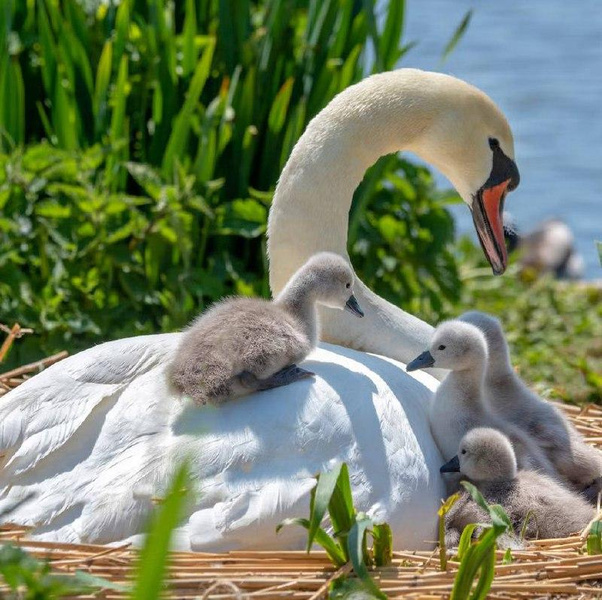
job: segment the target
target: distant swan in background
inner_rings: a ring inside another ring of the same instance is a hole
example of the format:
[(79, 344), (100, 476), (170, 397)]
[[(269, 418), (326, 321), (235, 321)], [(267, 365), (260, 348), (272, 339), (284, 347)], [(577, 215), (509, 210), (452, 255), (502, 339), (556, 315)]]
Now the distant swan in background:
[[(37, 534), (45, 538), (81, 542), (111, 542), (139, 534), (152, 507), (151, 496), (161, 494), (174, 467), (184, 456), (193, 456), (192, 472), (197, 495), (175, 536), (176, 547), (214, 551), (242, 548), (300, 548), (305, 536), (301, 528), (291, 528), (277, 536), (269, 534), (282, 518), (306, 514), (314, 474), (342, 460), (349, 464), (356, 506), (392, 525), (396, 548), (419, 548), (435, 540), (436, 510), (445, 491), (439, 471), (442, 461), (428, 427), (427, 409), (438, 380), (426, 374), (406, 375), (399, 360), (406, 361), (426, 347), (433, 328), (379, 298), (358, 281), (357, 297), (367, 316), (350, 324), (328, 310), (322, 313), (326, 340), (391, 357), (384, 358), (324, 343), (305, 364), (317, 377), (282, 388), (255, 394), (218, 408), (197, 408), (174, 393), (167, 383), (166, 369), (182, 336), (178, 333), (130, 338), (100, 345), (58, 363), (3, 397), (0, 407), (0, 509), (33, 491), (37, 498), (13, 511), (11, 521), (38, 526)], [(280, 291), (291, 274), (313, 253), (326, 249), (346, 256), (347, 220), (352, 194), (367, 167), (382, 154), (408, 149), (441, 169), (469, 205), (484, 249), (497, 274), (507, 266), (501, 218), (504, 196), (518, 184), (511, 132), (503, 115), (485, 94), (458, 79), (439, 74), (406, 69), (373, 76), (339, 94), (310, 124), (293, 151), (278, 184), (269, 220), (270, 277), (273, 293)]]

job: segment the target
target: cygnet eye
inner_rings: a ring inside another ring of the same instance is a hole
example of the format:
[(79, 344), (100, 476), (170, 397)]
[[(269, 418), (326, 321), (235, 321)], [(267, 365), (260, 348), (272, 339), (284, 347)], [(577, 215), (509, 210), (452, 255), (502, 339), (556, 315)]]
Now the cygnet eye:
[(347, 290), (348, 289), (351, 287), (351, 283), (347, 283), (346, 286)]
[(461, 452), (461, 454), (464, 454), (462, 455), (466, 454), (466, 450), (464, 448)]
[(438, 348), (438, 350), (445, 350), (446, 346), (444, 345), (440, 345)]

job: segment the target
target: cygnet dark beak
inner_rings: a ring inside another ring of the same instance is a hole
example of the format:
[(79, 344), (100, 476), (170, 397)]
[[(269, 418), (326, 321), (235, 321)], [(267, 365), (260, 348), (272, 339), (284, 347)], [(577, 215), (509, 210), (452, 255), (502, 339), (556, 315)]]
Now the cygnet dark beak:
[(409, 372), (417, 370), (431, 367), (435, 364), (435, 360), (428, 349), (406, 365), (406, 371)]
[(440, 473), (445, 473), (460, 472), (460, 464), (458, 454), (449, 461), (440, 467)]
[(352, 294), (347, 301), (345, 305), (345, 309), (353, 314), (358, 317), (364, 317), (364, 313), (354, 295)]

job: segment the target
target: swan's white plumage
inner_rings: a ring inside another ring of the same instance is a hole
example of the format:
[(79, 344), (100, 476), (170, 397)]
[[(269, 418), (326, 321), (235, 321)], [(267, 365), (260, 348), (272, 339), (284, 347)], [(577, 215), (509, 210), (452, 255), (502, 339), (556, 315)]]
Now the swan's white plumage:
[(397, 547), (418, 547), (435, 538), (435, 511), (444, 492), (438, 470), (442, 460), (430, 435), (426, 414), (436, 381), (425, 373), (413, 378), (403, 373), (403, 366), (393, 360), (324, 344), (304, 364), (317, 374), (315, 380), (301, 381), (281, 390), (264, 392), (214, 408), (199, 408), (173, 394), (165, 377), (165, 368), (180, 339), (180, 333), (126, 339), (103, 344), (58, 363), (5, 396), (0, 407), (0, 451), (4, 456), (0, 484), (4, 505), (33, 492), (36, 498), (19, 507), (10, 517), (15, 522), (38, 526), (41, 537), (79, 542), (113, 542), (139, 534), (151, 508), (153, 495), (161, 495), (174, 465), (185, 456), (191, 457), (198, 500), (176, 533), (178, 547), (213, 551), (248, 547), (259, 548), (301, 547), (305, 532), (291, 528), (276, 536), (273, 529), (283, 518), (306, 514), (314, 474), (342, 460), (349, 464), (357, 507), (391, 523)]
[[(307, 361), (317, 379), (248, 397), (216, 409), (198, 409), (180, 400), (168, 389), (164, 370), (181, 336), (174, 334), (128, 339), (101, 345), (57, 364), (2, 398), (0, 409), (0, 502), (11, 503), (33, 491), (37, 497), (11, 514), (14, 521), (40, 525), (39, 534), (52, 539), (105, 542), (139, 534), (152, 504), (151, 495), (160, 493), (175, 462), (187, 454), (194, 456), (194, 476), (200, 490), (199, 500), (177, 532), (178, 546), (210, 550), (251, 547), (301, 547), (305, 532), (291, 528), (276, 538), (270, 530), (284, 517), (306, 514), (313, 473), (344, 459), (350, 467), (357, 507), (392, 523), (396, 546), (410, 548), (435, 539), (435, 514), (445, 490), (438, 470), (442, 461), (429, 429), (426, 405), (437, 382), (426, 374), (406, 375), (402, 363), (334, 346), (322, 346)], [(372, 76), (342, 93), (310, 123), (283, 170), (270, 211), (269, 244), (271, 289), (277, 294), (293, 272), (315, 252), (330, 250), (346, 256), (348, 216), (354, 190), (369, 166), (382, 154), (410, 149), (445, 173), (467, 203), (490, 176), (493, 160), (488, 138), (495, 135), (507, 157), (514, 157), (512, 134), (503, 115), (486, 95), (463, 82), (447, 76), (410, 69)], [(433, 327), (387, 303), (358, 282), (358, 299), (367, 316), (352, 326), (337, 313), (325, 309), (321, 315), (325, 339), (406, 361), (426, 347)]]

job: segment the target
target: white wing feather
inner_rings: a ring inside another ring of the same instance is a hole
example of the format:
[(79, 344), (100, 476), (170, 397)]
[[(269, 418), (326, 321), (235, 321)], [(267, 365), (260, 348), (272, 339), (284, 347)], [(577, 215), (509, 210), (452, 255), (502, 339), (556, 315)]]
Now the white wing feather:
[(177, 547), (213, 551), (241, 548), (302, 548), (305, 532), (293, 527), (276, 536), (274, 527), (286, 517), (307, 515), (309, 492), (315, 483), (314, 474), (342, 460), (349, 463), (356, 506), (392, 524), (397, 547), (417, 547), (434, 538), (436, 508), (445, 491), (438, 471), (441, 459), (428, 427), (427, 409), (436, 381), (423, 373), (412, 379), (396, 361), (324, 344), (304, 365), (316, 373), (316, 378), (237, 400), (215, 408), (200, 408), (174, 394), (165, 379), (165, 368), (180, 338), (175, 334), (133, 338), (100, 345), (55, 365), (5, 396), (0, 406), (0, 451), (5, 456), (0, 478), (0, 508), (34, 492), (35, 498), (12, 512), (10, 521), (37, 526), (36, 534), (44, 539), (106, 543), (139, 535), (153, 506), (152, 497), (163, 493), (175, 464), (186, 457), (190, 458), (197, 499), (175, 535)]

